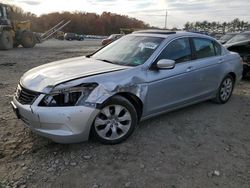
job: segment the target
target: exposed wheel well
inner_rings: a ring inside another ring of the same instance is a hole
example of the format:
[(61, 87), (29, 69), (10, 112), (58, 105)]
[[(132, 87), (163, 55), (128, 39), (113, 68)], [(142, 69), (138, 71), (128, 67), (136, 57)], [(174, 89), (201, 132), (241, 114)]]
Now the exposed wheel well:
[(140, 98), (135, 95), (131, 93), (125, 92), (120, 92), (122, 93), (118, 93), (115, 95), (119, 95), (125, 98), (130, 101), (135, 108), (137, 112), (138, 118), (139, 121), (141, 117), (143, 112), (143, 104)]
[(236, 74), (232, 72), (231, 72), (227, 75), (233, 76), (231, 77), (235, 80), (233, 81), (236, 81)]

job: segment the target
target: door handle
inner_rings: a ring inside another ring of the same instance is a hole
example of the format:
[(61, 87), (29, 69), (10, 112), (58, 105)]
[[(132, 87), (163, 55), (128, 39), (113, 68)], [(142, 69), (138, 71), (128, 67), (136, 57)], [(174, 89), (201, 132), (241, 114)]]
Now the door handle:
[(193, 66), (189, 66), (186, 70), (186, 72), (189, 72), (195, 68)]

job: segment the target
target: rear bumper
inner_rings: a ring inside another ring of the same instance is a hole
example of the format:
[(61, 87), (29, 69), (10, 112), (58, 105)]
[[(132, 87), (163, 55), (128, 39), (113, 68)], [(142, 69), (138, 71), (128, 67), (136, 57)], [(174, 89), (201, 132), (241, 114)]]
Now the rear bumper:
[(12, 104), (17, 108), (19, 117), (31, 130), (40, 135), (51, 139), (56, 142), (61, 143), (73, 143), (80, 142), (88, 140), (91, 127), (95, 117), (99, 113), (98, 109), (83, 106), (63, 107), (40, 107), (36, 105), (23, 105), (18, 102), (14, 97), (13, 99)]

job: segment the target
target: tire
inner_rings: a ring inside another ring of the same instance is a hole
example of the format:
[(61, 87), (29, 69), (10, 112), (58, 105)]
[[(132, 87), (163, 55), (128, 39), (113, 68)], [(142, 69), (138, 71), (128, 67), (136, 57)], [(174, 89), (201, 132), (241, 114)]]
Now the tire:
[(3, 31), (0, 35), (0, 49), (3, 50), (8, 50), (13, 48), (13, 42), (14, 44), (13, 39), (13, 37), (10, 31)]
[(28, 31), (24, 31), (21, 35), (21, 42), (20, 42), (23, 47), (26, 48), (33, 48), (35, 46), (36, 42), (35, 37), (33, 33), (34, 32)]
[(219, 104), (225, 104), (230, 98), (232, 94), (234, 87), (235, 80), (234, 79), (231, 75), (227, 75), (222, 81), (216, 95), (216, 98), (213, 99), (213, 101)]
[(13, 47), (14, 48), (20, 47), (19, 46), (20, 44), (18, 42), (14, 42)]
[(61, 36), (56, 39), (60, 40), (64, 40), (64, 38), (65, 37)]
[(95, 137), (97, 138), (97, 140), (104, 144), (118, 144), (126, 140), (133, 132), (138, 122), (137, 113), (133, 105), (126, 99), (120, 96), (114, 96), (103, 105), (99, 113), (94, 120), (92, 129)]

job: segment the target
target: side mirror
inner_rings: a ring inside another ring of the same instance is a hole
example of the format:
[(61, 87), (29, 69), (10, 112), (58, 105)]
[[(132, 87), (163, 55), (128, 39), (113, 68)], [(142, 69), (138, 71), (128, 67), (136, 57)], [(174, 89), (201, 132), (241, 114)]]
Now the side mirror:
[(173, 60), (166, 59), (162, 59), (158, 61), (156, 65), (158, 69), (173, 69), (175, 66), (175, 61)]

